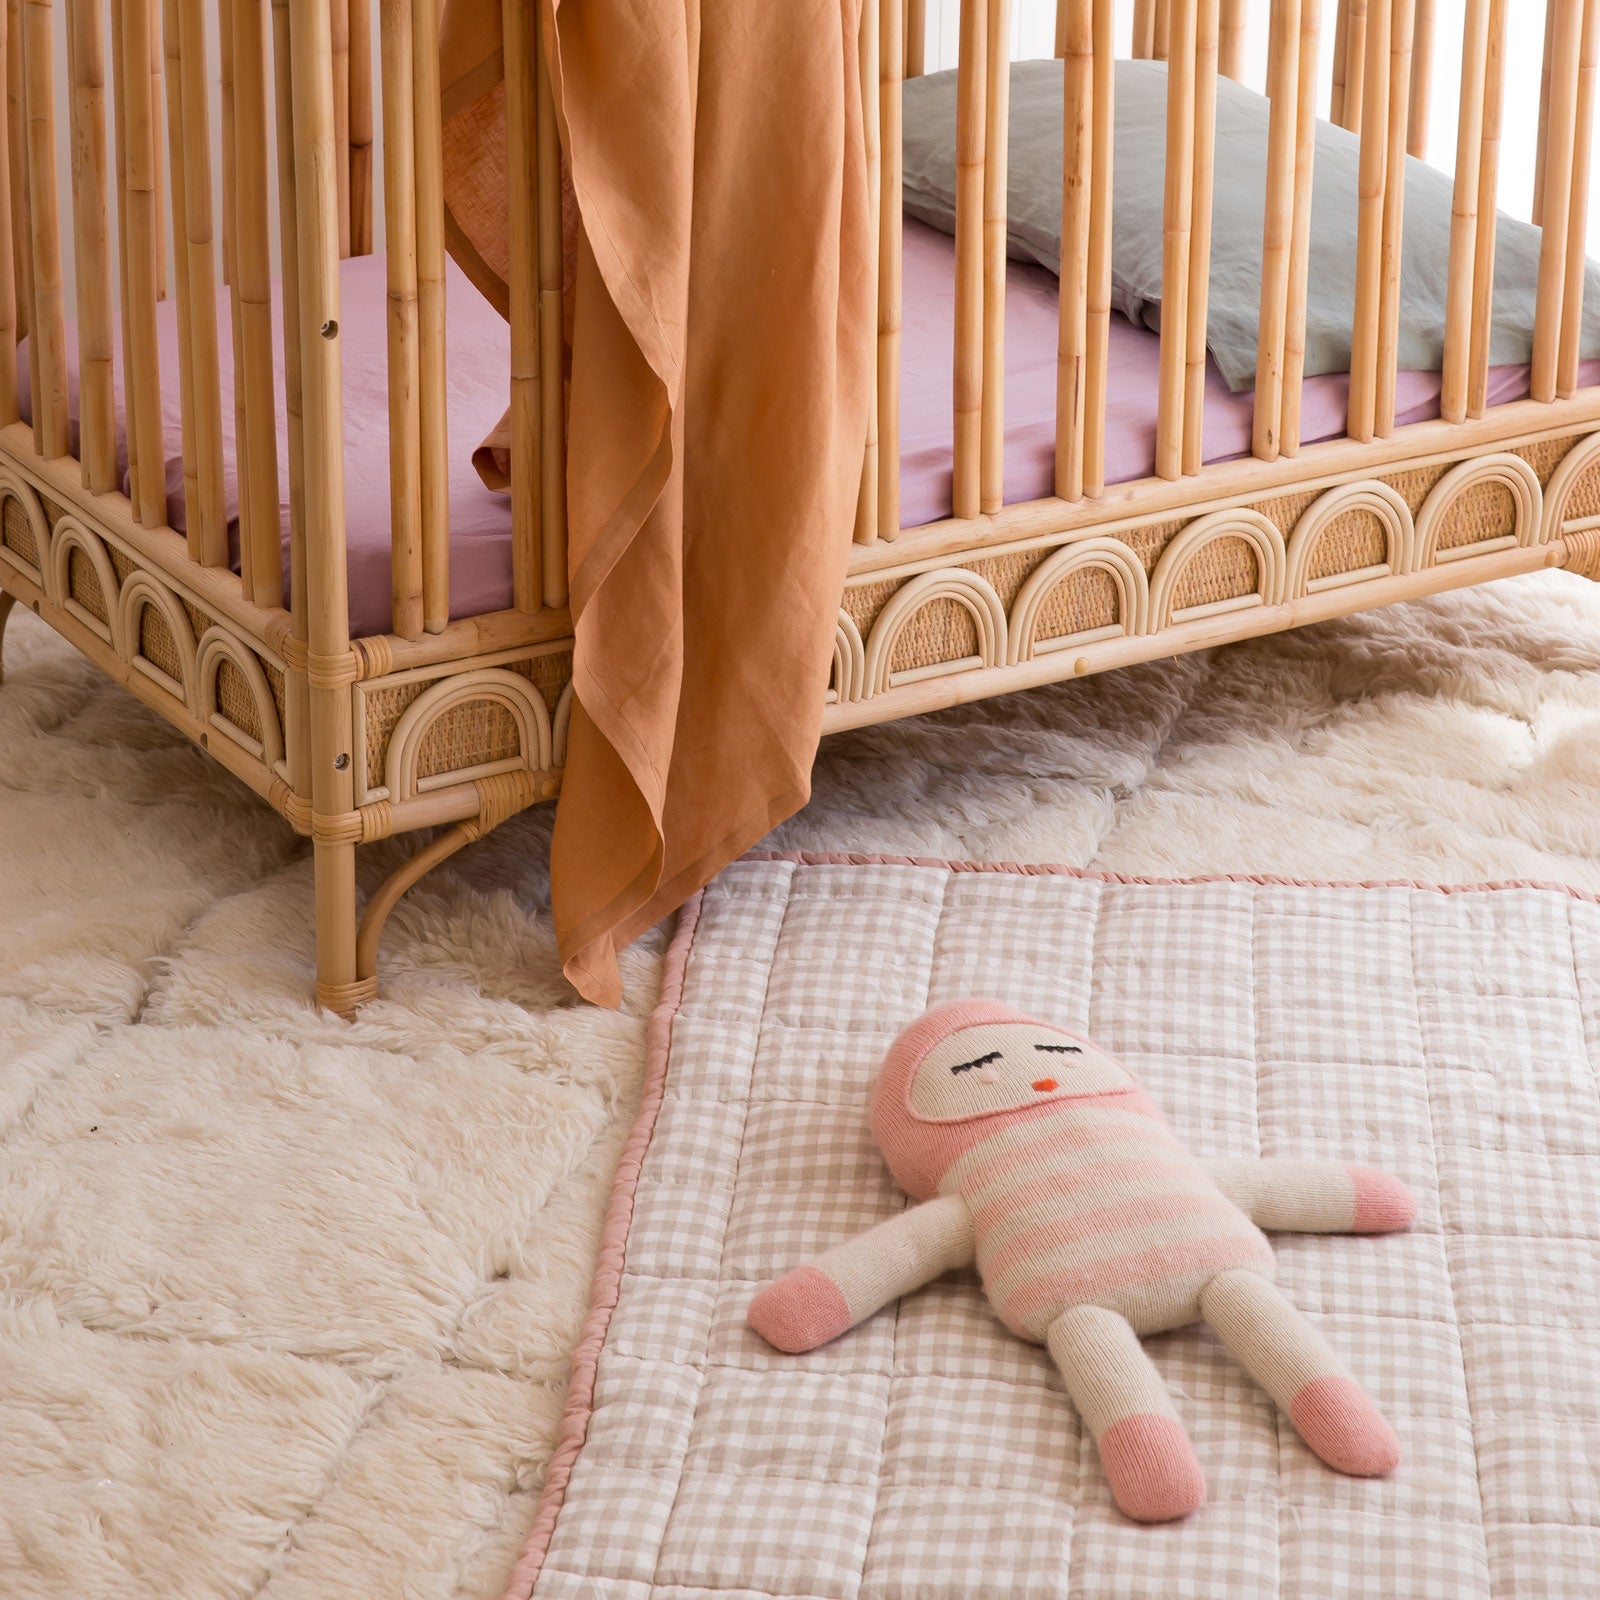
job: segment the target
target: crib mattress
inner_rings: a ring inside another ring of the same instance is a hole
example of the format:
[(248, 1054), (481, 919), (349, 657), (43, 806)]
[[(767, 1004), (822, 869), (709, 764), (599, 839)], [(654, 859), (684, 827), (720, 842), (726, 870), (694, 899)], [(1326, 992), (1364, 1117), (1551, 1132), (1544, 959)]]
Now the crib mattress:
[[(509, 393), (509, 347), (503, 319), (451, 262), (447, 268), (450, 554), (450, 614), (454, 619), (509, 607), (512, 600), (510, 500), (485, 488), (471, 464), (471, 452), (502, 417)], [(341, 266), (343, 397), (350, 628), (356, 636), (389, 632), (391, 609), (385, 260), (368, 255)], [(951, 515), (954, 291), (954, 240), (909, 218), (905, 223), (901, 415), (901, 524), (915, 526)], [(1058, 280), (1044, 268), (1011, 262), (1007, 278), (1005, 498), (1010, 503), (1053, 493)], [(1160, 337), (1114, 314), (1111, 321), (1107, 427), (1107, 481), (1115, 484), (1149, 476), (1154, 471)], [(158, 306), (169, 519), (178, 531), (186, 530), (179, 405), (177, 307), (171, 299)], [(1217, 462), (1250, 453), (1253, 396), (1231, 391), (1210, 362), (1204, 413), (1204, 459)], [(236, 570), (238, 555), (230, 306), (226, 291), (218, 298), (225, 488)], [(1306, 380), (1302, 403), (1302, 440), (1309, 443), (1343, 434), (1349, 376), (1332, 374)], [(1397, 423), (1437, 417), (1441, 381), (1437, 372), (1401, 372), (1397, 387)], [(1528, 368), (1508, 365), (1491, 372), (1490, 403), (1499, 404), (1528, 394)], [(288, 522), (282, 370), (277, 381), (282, 536), (287, 560)], [(76, 450), (77, 404), (75, 340), (68, 326), (72, 449)], [(30, 420), (26, 340), (19, 351), (19, 400), (24, 420)], [(126, 471), (119, 354), (117, 400), (119, 469)], [(1579, 381), (1600, 383), (1600, 362), (1588, 362)]]

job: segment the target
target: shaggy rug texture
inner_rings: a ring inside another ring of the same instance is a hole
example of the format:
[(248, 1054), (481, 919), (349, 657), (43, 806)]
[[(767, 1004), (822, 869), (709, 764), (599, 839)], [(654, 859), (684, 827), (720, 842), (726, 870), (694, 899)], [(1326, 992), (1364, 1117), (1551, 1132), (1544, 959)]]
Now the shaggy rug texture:
[[(415, 889), (393, 917), (383, 959), (384, 997), (350, 1025), (311, 1009), (310, 854), (261, 803), (27, 616), (6, 637), (0, 735), (0, 1591), (8, 1600), (443, 1599), (498, 1596), (527, 1527), (564, 1398), (612, 1171), (636, 1108), (665, 929), (628, 952), (621, 1014), (578, 1006), (560, 979), (547, 913), (548, 807), (516, 819)], [(1323, 878), (1548, 879), (1600, 890), (1600, 589), (1556, 572), (832, 739), (818, 756), (813, 803), (769, 840), (771, 847), (1061, 862), (1136, 873), (1260, 872)], [(404, 842), (366, 853), (369, 888), (402, 857)]]

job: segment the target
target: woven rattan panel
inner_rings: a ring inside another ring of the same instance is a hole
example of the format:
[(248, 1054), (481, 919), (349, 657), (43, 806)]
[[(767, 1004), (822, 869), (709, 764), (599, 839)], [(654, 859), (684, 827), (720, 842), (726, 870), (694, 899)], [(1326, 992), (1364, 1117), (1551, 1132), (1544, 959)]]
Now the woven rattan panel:
[[(494, 718), (479, 721), (482, 705), (469, 702), (444, 713), (429, 731), (422, 746), (419, 777), (517, 756), (520, 747), (514, 722), (502, 708), (503, 723)], [(384, 782), (384, 762), (390, 736), (403, 711), (422, 694), (444, 679), (433, 679), (364, 690), (367, 783), (376, 787)], [(552, 715), (571, 673), (571, 652), (558, 652), (504, 664), (496, 670), (509, 670), (534, 682)], [(444, 766), (429, 766), (438, 750), (461, 754)]]
[(1260, 585), (1259, 565), (1254, 547), (1242, 537), (1228, 536), (1213, 540), (1182, 568), (1181, 576), (1173, 591), (1173, 611), (1245, 596), (1258, 592)]
[(1514, 534), (1516, 530), (1517, 502), (1511, 490), (1504, 482), (1488, 480), (1473, 485), (1455, 499), (1451, 506), (1449, 519), (1439, 531), (1437, 549), (1458, 548)]
[(1384, 524), (1374, 511), (1353, 506), (1331, 520), (1318, 538), (1310, 560), (1309, 578), (1316, 579), (1341, 575), (1384, 563), (1388, 558), (1388, 538)]
[(952, 599), (936, 599), (920, 607), (910, 618), (897, 636), (890, 664), (891, 674), (913, 669), (927, 662), (959, 661), (979, 654), (980, 647), (974, 618), (966, 606)]
[(1121, 621), (1118, 588), (1110, 573), (1104, 567), (1080, 567), (1051, 588), (1040, 609), (1034, 635), (1035, 641), (1068, 637)]
[(40, 564), (38, 544), (24, 507), (14, 495), (8, 493), (0, 504), (0, 542), (31, 567), (38, 569)]
[(109, 626), (109, 611), (98, 572), (81, 547), (74, 545), (68, 553), (68, 585), (71, 598), (92, 616)]
[(154, 666), (176, 682), (183, 683), (183, 666), (169, 623), (157, 606), (148, 604), (141, 607), (139, 613), (139, 653)]
[(479, 699), (452, 708), (432, 722), (418, 749), (417, 778), (429, 778), (491, 761), (515, 758), (522, 749), (516, 719), (503, 704)]
[(261, 717), (255, 698), (244, 675), (232, 661), (225, 658), (218, 665), (216, 684), (217, 706), (223, 716), (243, 733), (259, 742), (262, 737)]
[[(1527, 461), (1534, 469), (1542, 485), (1547, 484), (1551, 474), (1583, 435), (1570, 435), (1516, 447), (1512, 452)], [(1596, 478), (1593, 492), (1600, 489), (1600, 478)]]

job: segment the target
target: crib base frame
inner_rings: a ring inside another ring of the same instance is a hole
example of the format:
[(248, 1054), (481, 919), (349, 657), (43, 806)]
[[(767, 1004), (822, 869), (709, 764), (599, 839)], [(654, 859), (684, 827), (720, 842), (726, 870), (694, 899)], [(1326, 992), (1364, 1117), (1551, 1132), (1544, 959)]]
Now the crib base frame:
[[(1341, 446), (1280, 467), (1232, 496), (1208, 479), (1205, 503), (1173, 504), (1171, 486), (1138, 486), (1086, 517), (1084, 507), (1042, 502), (1009, 519), (922, 530), (857, 551), (842, 603), (824, 729), (836, 732), (1542, 568), (1563, 566), (1600, 579), (1600, 403), (1589, 401), (1500, 408), (1493, 430), (1416, 429), (1418, 449)], [(24, 605), (243, 782), (316, 847), (317, 1000), (346, 1016), (377, 992), (377, 949), (389, 911), (422, 875), (519, 810), (559, 793), (572, 701), (570, 616), (563, 610), (493, 613), (411, 642), (390, 635), (358, 639), (341, 662), (311, 661), (286, 612), (251, 605), (233, 574), (193, 563), (179, 534), (140, 527), (125, 496), (84, 491), (76, 462), (36, 456), (27, 428), (0, 428), (0, 642), (12, 603)], [(315, 686), (337, 688), (342, 725), (352, 729), (353, 809), (333, 816), (314, 810), (308, 771), (317, 742)], [(353, 867), (358, 846), (422, 828), (437, 830), (359, 909)]]

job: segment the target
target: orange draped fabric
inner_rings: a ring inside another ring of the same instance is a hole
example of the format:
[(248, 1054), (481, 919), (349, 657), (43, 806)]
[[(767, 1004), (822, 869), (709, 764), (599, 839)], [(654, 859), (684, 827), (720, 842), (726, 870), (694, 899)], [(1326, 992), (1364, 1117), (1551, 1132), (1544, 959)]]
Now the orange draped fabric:
[[(586, 997), (613, 1006), (621, 999), (616, 953), (807, 800), (864, 455), (873, 342), (868, 209), (858, 54), (859, 0), (548, 0), (544, 30), (569, 179), (569, 518), (576, 702), (552, 851), (553, 912), (566, 974)], [(504, 143), (498, 0), (447, 0), (443, 26), (448, 234), (453, 255), (503, 312), (508, 307)]]

